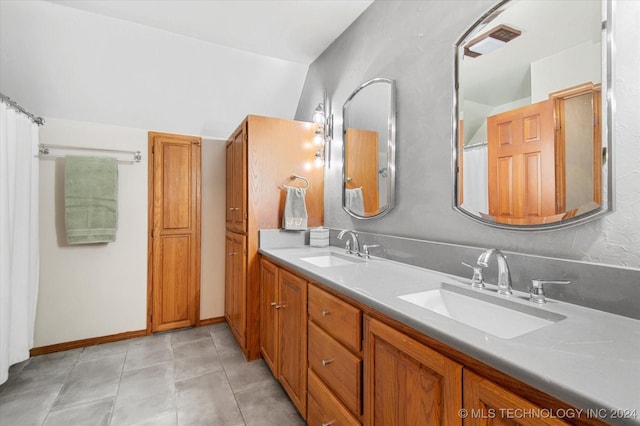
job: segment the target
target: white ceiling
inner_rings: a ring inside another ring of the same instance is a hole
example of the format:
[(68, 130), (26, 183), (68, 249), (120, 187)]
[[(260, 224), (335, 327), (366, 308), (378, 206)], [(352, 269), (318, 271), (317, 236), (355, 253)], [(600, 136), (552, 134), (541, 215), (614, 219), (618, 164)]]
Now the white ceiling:
[(595, 43), (600, 42), (601, 32), (601, 3), (589, 0), (555, 1), (542, 1), (538, 0), (513, 3), (488, 23), (469, 36), (468, 41), (502, 23), (522, 31), (522, 35), (492, 53), (475, 58), (463, 57), (462, 62), (465, 90), (465, 98), (482, 104), (496, 106), (531, 96), (530, 68), (532, 63), (588, 41)]
[(307, 65), (315, 60), (374, 0), (141, 0), (118, 1), (114, 0), (48, 0), (53, 3), (160, 29), (228, 47)]

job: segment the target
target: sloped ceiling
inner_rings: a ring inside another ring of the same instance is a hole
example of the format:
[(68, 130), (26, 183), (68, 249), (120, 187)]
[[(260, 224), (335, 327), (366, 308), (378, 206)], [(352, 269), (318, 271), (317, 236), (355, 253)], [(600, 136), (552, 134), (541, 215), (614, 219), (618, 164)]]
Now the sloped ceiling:
[(98, 1), (94, 0), (48, 0), (54, 3), (152, 27), (232, 48), (308, 65), (315, 59), (371, 4), (373, 0), (205, 0), (166, 1), (162, 0)]
[(213, 138), (227, 138), (246, 114), (294, 118), (309, 64), (363, 12), (371, 1), (88, 1), (28, 1), (0, 1), (0, 91), (36, 114), (46, 117), (93, 122), (166, 132), (200, 135)]

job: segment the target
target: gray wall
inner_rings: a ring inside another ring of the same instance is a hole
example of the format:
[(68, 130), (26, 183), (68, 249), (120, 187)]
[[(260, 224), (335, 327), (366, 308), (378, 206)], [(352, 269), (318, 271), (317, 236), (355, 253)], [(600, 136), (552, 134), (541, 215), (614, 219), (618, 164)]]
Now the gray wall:
[(614, 122), (616, 207), (613, 213), (588, 224), (561, 230), (529, 232), (498, 230), (470, 221), (452, 209), (451, 157), (453, 78), (453, 45), (465, 30), (482, 14), (497, 2), (488, 0), (464, 1), (383, 1), (377, 0), (311, 65), (297, 110), (296, 119), (309, 120), (314, 108), (322, 98), (322, 89), (326, 87), (334, 114), (340, 117), (342, 105), (351, 91), (364, 81), (376, 77), (394, 78), (397, 84), (397, 205), (389, 215), (373, 220), (357, 220), (346, 214), (341, 207), (341, 167), (342, 143), (340, 119), (336, 124), (331, 166), (327, 171), (325, 186), (325, 225), (334, 228), (350, 228), (365, 232), (482, 247), (495, 247), (515, 252), (634, 268), (640, 268), (640, 119), (640, 60), (637, 54), (640, 49), (640, 1), (618, 1), (614, 15), (615, 60), (613, 81), (616, 106)]

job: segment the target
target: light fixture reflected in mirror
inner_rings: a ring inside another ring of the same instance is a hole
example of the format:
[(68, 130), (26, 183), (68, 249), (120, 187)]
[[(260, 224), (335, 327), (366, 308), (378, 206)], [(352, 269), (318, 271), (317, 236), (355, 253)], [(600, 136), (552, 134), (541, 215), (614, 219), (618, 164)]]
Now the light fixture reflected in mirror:
[(330, 144), (332, 137), (332, 127), (333, 118), (330, 111), (330, 106), (328, 103), (326, 90), (323, 90), (323, 100), (315, 109), (312, 118), (313, 123), (318, 124), (314, 137), (314, 144), (318, 146), (318, 149), (314, 155), (314, 162), (317, 167), (321, 167), (325, 165), (330, 168)]
[(498, 25), (498, 26), (465, 44), (464, 55), (471, 57), (477, 57), (483, 54), (488, 54), (521, 35), (521, 31), (506, 25)]
[[(585, 223), (612, 211), (614, 206), (613, 163), (603, 152), (610, 152), (613, 146), (611, 84), (611, 1), (592, 1), (550, 2), (505, 0), (481, 17), (456, 43), (452, 165), (454, 181), (453, 207), (468, 218), (493, 227), (517, 230), (544, 230)], [(491, 46), (500, 46), (491, 52)]]

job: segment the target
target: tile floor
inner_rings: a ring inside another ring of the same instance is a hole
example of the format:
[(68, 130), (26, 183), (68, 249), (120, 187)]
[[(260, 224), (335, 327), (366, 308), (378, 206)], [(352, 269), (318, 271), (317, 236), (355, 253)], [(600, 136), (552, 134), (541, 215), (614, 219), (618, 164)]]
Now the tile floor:
[(56, 425), (70, 426), (171, 425), (260, 426), (305, 424), (277, 381), (273, 377), (262, 360), (247, 363), (226, 324), (218, 324), (210, 326), (184, 330), (34, 357), (11, 367), (8, 381), (0, 386), (0, 426)]

